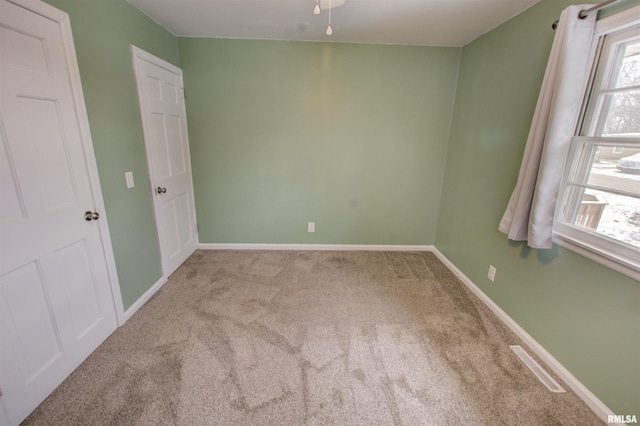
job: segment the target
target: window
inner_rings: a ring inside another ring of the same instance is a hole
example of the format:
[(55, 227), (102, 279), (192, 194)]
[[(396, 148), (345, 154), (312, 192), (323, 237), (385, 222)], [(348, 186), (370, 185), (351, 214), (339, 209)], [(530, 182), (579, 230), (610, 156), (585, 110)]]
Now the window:
[(631, 26), (613, 28), (598, 37), (590, 88), (585, 99), (580, 127), (573, 140), (566, 164), (554, 226), (554, 236), (557, 243), (574, 250), (636, 279), (640, 279), (640, 26), (636, 7), (631, 15), (636, 22)]

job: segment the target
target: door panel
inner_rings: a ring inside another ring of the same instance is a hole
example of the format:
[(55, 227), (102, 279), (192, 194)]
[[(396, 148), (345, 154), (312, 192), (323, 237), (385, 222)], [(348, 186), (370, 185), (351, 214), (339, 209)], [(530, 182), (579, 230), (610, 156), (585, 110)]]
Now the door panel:
[(60, 282), (64, 285), (60, 290), (66, 295), (65, 304), (71, 318), (70, 322), (73, 326), (73, 337), (76, 341), (81, 340), (86, 333), (90, 332), (93, 327), (103, 316), (95, 274), (91, 267), (93, 263), (89, 255), (90, 251), (86, 239), (82, 239), (56, 251), (55, 256), (55, 263), (62, 276)]
[(19, 221), (25, 218), (25, 210), (20, 191), (15, 170), (8, 153), (8, 149), (4, 135), (2, 122), (0, 116), (0, 192), (3, 198), (0, 204), (0, 227)]
[(171, 177), (170, 161), (167, 151), (166, 140), (164, 132), (165, 118), (163, 114), (159, 113), (151, 113), (149, 116), (150, 121), (146, 132), (152, 140), (157, 141), (154, 145), (149, 147), (149, 149), (152, 153), (151, 163), (153, 164), (153, 176), (157, 179), (161, 179)]
[(10, 48), (7, 52), (7, 59), (9, 66), (15, 69), (30, 73), (39, 74), (39, 75), (49, 77), (50, 75), (44, 42), (42, 38), (11, 28), (6, 30), (5, 35), (6, 41)]
[(36, 171), (41, 195), (42, 208), (50, 211), (59, 209), (74, 204), (78, 201), (75, 186), (71, 175), (72, 169), (68, 155), (69, 149), (67, 145), (70, 141), (65, 138), (58, 102), (54, 99), (37, 99), (19, 94), (16, 102), (20, 116), (23, 118), (24, 140), (29, 146), (33, 162), (30, 166)]
[(165, 119), (165, 125), (167, 140), (175, 141), (168, 145), (168, 149), (171, 173), (173, 176), (177, 176), (185, 174), (187, 170), (186, 165), (186, 155), (188, 155), (188, 149), (185, 149), (185, 142), (182, 138), (183, 133), (181, 117), (168, 115)]
[(194, 252), (198, 245), (195, 217), (195, 210), (182, 84), (182, 73), (180, 69), (134, 47), (132, 47), (144, 135), (154, 200), (154, 208), (164, 275), (168, 276)]
[(31, 380), (44, 368), (56, 359), (62, 351), (62, 346), (53, 320), (54, 314), (49, 299), (46, 286), (38, 262), (33, 261), (3, 275), (0, 279), (0, 285), (3, 309), (8, 315), (6, 319), (11, 323), (7, 324), (12, 336), (11, 341), (17, 346), (13, 349), (19, 353), (20, 367), (22, 368), (27, 381)]
[(97, 222), (84, 220), (84, 211), (96, 211), (96, 202), (89, 174), (89, 163), (96, 159), (85, 157), (85, 142), (81, 131), (80, 114), (73, 93), (67, 55), (75, 55), (65, 47), (61, 23), (5, 0), (0, 0), (0, 125), (2, 180), (0, 191), (0, 378), (2, 404), (12, 424), (18, 424), (52, 391), (116, 328), (117, 322), (102, 234)]

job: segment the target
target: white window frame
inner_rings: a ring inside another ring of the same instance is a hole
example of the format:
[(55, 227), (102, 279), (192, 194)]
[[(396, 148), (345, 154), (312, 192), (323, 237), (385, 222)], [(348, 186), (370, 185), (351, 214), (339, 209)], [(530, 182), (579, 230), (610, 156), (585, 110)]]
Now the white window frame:
[[(553, 239), (554, 243), (632, 278), (640, 282), (640, 257), (637, 250), (628, 245), (602, 235), (590, 232), (576, 226), (573, 226), (561, 221), (563, 214), (563, 200), (568, 191), (568, 181), (571, 176), (578, 175), (586, 171), (575, 169), (581, 167), (581, 162), (573, 160), (578, 156), (592, 155), (597, 144), (601, 146), (624, 147), (629, 142), (635, 144), (637, 139), (627, 141), (621, 138), (607, 138), (583, 137), (575, 136), (566, 163), (558, 201), (554, 223)], [(597, 22), (591, 49), (592, 61), (595, 70), (597, 55), (604, 37), (609, 34), (627, 29), (636, 25), (640, 24), (640, 6), (636, 6)]]

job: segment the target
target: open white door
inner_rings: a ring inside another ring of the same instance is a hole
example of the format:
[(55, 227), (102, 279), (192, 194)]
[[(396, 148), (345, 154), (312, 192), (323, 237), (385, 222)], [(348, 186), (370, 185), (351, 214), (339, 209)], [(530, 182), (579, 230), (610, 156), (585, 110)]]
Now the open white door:
[(117, 328), (114, 292), (117, 286), (111, 249), (80, 83), (68, 15), (36, 0), (0, 0), (0, 248), (0, 400), (11, 425), (17, 425)]
[(154, 208), (164, 276), (168, 277), (196, 250), (198, 243), (190, 159), (183, 91), (182, 70), (132, 45), (133, 62), (135, 70), (145, 143), (154, 203)]

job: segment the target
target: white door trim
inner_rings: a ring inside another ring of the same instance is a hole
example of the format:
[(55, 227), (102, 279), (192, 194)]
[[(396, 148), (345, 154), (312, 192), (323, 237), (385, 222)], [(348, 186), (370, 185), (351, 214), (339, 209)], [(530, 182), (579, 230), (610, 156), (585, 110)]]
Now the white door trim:
[[(182, 70), (178, 67), (155, 56), (137, 47), (138, 46), (131, 45), (132, 56), (140, 58), (175, 74), (182, 74)], [(135, 67), (135, 60), (134, 62), (134, 69)]]
[(76, 111), (86, 162), (87, 169), (96, 210), (100, 212), (100, 220), (95, 222), (99, 228), (106, 261), (112, 295), (112, 302), (115, 308), (118, 324), (122, 325), (125, 321), (124, 308), (121, 295), (112, 243), (111, 242), (106, 210), (102, 193), (89, 124), (77, 60), (69, 16), (68, 14), (40, 0), (7, 0), (10, 2), (59, 23), (64, 46), (65, 54)]

